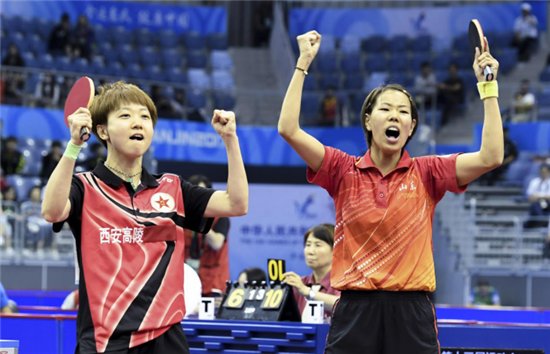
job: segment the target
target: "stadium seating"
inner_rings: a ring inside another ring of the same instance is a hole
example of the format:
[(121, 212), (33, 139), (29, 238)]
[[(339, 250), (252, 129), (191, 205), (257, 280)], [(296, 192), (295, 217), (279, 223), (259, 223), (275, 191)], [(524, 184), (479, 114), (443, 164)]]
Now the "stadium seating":
[(213, 96), (214, 106), (217, 108), (225, 110), (233, 110), (235, 106), (235, 97), (229, 93), (225, 91), (216, 91), (218, 90), (214, 91)]
[(197, 109), (202, 109), (206, 107), (207, 101), (206, 94), (205, 96), (204, 92), (198, 89), (193, 89), (187, 93), (187, 101), (189, 105), (189, 107)]

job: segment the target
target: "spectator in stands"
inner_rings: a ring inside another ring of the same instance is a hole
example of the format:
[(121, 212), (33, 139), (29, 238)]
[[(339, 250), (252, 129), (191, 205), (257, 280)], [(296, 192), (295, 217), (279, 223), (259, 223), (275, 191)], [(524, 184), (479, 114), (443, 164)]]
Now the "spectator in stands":
[(106, 160), (106, 151), (104, 147), (99, 143), (94, 143), (90, 148), (92, 152), (92, 156), (85, 160), (83, 164), (82, 164), (86, 171), (91, 171), (96, 167), (98, 163)]
[(40, 177), (45, 181), (48, 179), (59, 162), (62, 156), (62, 145), (60, 141), (54, 141), (52, 143), (50, 152), (45, 156), (43, 157), (42, 162), (42, 168), (40, 173)]
[[(3, 192), (9, 185), (9, 184), (5, 178), (4, 175), (3, 171), (0, 167), (0, 192)], [(1, 147), (0, 149), (2, 149)]]
[(58, 259), (59, 255), (53, 233), (51, 228), (51, 224), (44, 220), (41, 214), (41, 187), (35, 186), (29, 192), (29, 200), (21, 204), (21, 209), (22, 213), (25, 218), (26, 233), (24, 242), (25, 246), (23, 253), (26, 257), (32, 256), (32, 250), (36, 249), (36, 255), (39, 259), (45, 257), (44, 247), (49, 245), (49, 255), (51, 258)]
[[(3, 103), (14, 105), (22, 105), (23, 101), (23, 93), (25, 85), (25, 77), (23, 73), (14, 71), (6, 71), (8, 72), (3, 72), (2, 79), (4, 85), (3, 90)], [(15, 44), (11, 44), (8, 50), (8, 54), (3, 58), (2, 63), (3, 66), (21, 67), (25, 67), (25, 62), (20, 54), (19, 48)]]
[(35, 104), (37, 107), (52, 108), (56, 107), (58, 105), (60, 96), (60, 86), (58, 82), (56, 77), (51, 73), (45, 73), (41, 75), (41, 76), (39, 81), (36, 86), (35, 91)]
[[(16, 205), (18, 201), (17, 198), (17, 193), (16, 189), (12, 186), (8, 186), (2, 193), (2, 197), (3, 201), (8, 202), (10, 202)], [(15, 212), (16, 211), (14, 206), (6, 204), (3, 203), (2, 206), (3, 212), (7, 213), (5, 214), (10, 214)]]
[(267, 277), (265, 273), (261, 268), (256, 267), (252, 267), (244, 270), (239, 274), (238, 279), (238, 281), (242, 287), (246, 281), (247, 282), (251, 283), (251, 282), (255, 281), (259, 284), (263, 281), (267, 282)]
[[(6, 228), (5, 226), (6, 233), (10, 233), (10, 236), (13, 236), (13, 233), (16, 228), (16, 223), (21, 221), (21, 216), (17, 212), (18, 205), (16, 189), (12, 186), (8, 186), (1, 194), (0, 200), (2, 201), (2, 218), (4, 218), (6, 222)], [(8, 237), (10, 239), (6, 238), (6, 251), (8, 247), (12, 247), (12, 237)]]
[(530, 86), (529, 80), (523, 79), (521, 82), (521, 86), (520, 91), (516, 93), (515, 98), (513, 104), (513, 111), (512, 122), (525, 122), (531, 120), (534, 110), (536, 101), (535, 96), (531, 91)]
[(155, 104), (157, 108), (159, 117), (168, 118), (173, 118), (174, 113), (170, 98), (164, 94), (164, 87), (157, 85), (152, 85), (151, 90), (151, 98)]
[(528, 62), (536, 44), (538, 37), (538, 31), (537, 27), (538, 23), (537, 18), (531, 14), (531, 5), (527, 3), (521, 4), (522, 15), (516, 19), (514, 27), (515, 36), (513, 43), (514, 46), (518, 47), (518, 62)]
[(10, 44), (8, 48), (8, 52), (4, 58), (3, 57), (2, 64), (4, 66), (23, 67), (25, 66), (25, 62), (20, 53), (18, 46), (15, 44)]
[(442, 126), (448, 123), (459, 105), (463, 104), (465, 99), (465, 93), (464, 82), (458, 74), (458, 67), (456, 63), (451, 63), (449, 66), (449, 75), (445, 81), (438, 86), (439, 91), (438, 91), (442, 106)]
[(490, 283), (486, 280), (480, 280), (475, 288), (471, 292), (469, 302), (470, 305), (479, 305), (500, 306), (500, 298), (497, 289), (496, 289), (488, 284)]
[(284, 275), (284, 281), (293, 287), (299, 310), (302, 316), (308, 300), (311, 301), (323, 301), (325, 312), (324, 314), (325, 322), (329, 322), (334, 304), (340, 295), (341, 292), (331, 287), (330, 283), (334, 237), (334, 225), (330, 224), (321, 224), (308, 230), (304, 236), (304, 253), (307, 266), (314, 272), (310, 275), (301, 277), (293, 272), (286, 272)]
[(532, 179), (529, 183), (526, 193), (528, 200), (531, 204), (529, 215), (530, 217), (534, 217), (527, 221), (523, 226), (527, 228), (536, 227), (543, 227), (547, 225), (547, 219), (541, 221), (541, 217), (550, 216), (550, 166), (542, 164), (539, 171), (540, 175)]
[(60, 105), (66, 100), (72, 87), (76, 81), (76, 76), (72, 76), (68, 75), (70, 76), (59, 77), (59, 87), (60, 91), (59, 95), (60, 99), (59, 101)]
[(504, 176), (508, 169), (511, 163), (517, 159), (518, 155), (518, 151), (515, 142), (512, 141), (509, 136), (509, 130), (508, 126), (503, 128), (504, 140), (504, 157), (503, 162), (501, 166), (487, 173), (481, 177), (479, 179), (480, 184), (492, 186)]
[(16, 137), (11, 136), (6, 139), (5, 143), (5, 147), (1, 153), (1, 167), (5, 175), (9, 175), (16, 174), (20, 173), (24, 166), (25, 160), (22, 154), (17, 149), (17, 145), (18, 143)]
[[(185, 237), (186, 253), (191, 258), (199, 261), (198, 274), (202, 283), (202, 296), (222, 296), (226, 287), (226, 281), (230, 280), (228, 250), (228, 241), (227, 239), (230, 226), (229, 218), (225, 217), (218, 217), (214, 219), (211, 230), (206, 234), (197, 233), (190, 230), (184, 230)], [(209, 179), (203, 175), (194, 175), (189, 177), (188, 181), (192, 184), (198, 186), (211, 189), (212, 185)]]
[(335, 94), (335, 87), (329, 86), (326, 94), (323, 98), (321, 102), (320, 109), (320, 113), (319, 126), (333, 127), (341, 123), (341, 105), (338, 98)]
[(432, 105), (437, 93), (437, 80), (435, 75), (429, 62), (423, 62), (421, 65), (421, 73), (415, 77), (414, 87), (417, 97), (418, 104), (422, 107), (422, 103), (426, 109), (431, 108)]
[(185, 103), (186, 99), (185, 94), (185, 90), (180, 88), (176, 88), (174, 94), (174, 98), (171, 102), (172, 108), (174, 112), (174, 116), (181, 119), (181, 118), (185, 116), (186, 112)]
[(90, 62), (92, 51), (92, 44), (94, 43), (95, 37), (94, 33), (85, 15), (80, 15), (78, 19), (77, 25), (72, 35), (71, 44), (73, 57), (85, 58)]
[[(11, 224), (8, 220), (8, 216), (4, 214), (3, 209), (4, 208), (0, 208), (0, 245), (4, 246), (5, 252), (6, 257), (12, 257), (15, 253), (12, 244), (13, 229)], [(0, 204), (3, 199), (2, 193), (0, 193)]]
[(190, 121), (205, 123), (207, 121), (206, 120), (203, 109), (193, 108), (191, 109), (190, 109), (187, 116), (187, 120)]
[(253, 18), (253, 25), (254, 27), (252, 32), (254, 37), (254, 42), (253, 47), (265, 47), (269, 45), (270, 35), (273, 23), (273, 4), (270, 2), (260, 2), (253, 2), (255, 8)]
[(55, 26), (50, 34), (48, 44), (48, 49), (52, 55), (63, 55), (70, 56), (71, 52), (71, 38), (70, 19), (68, 14), (64, 13), (61, 17), (60, 22)]

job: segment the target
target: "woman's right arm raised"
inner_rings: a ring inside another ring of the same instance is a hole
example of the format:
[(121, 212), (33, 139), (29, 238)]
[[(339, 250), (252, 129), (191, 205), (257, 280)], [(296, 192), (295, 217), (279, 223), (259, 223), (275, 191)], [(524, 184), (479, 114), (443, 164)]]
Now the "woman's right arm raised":
[[(52, 223), (64, 221), (68, 218), (71, 208), (69, 197), (71, 185), (76, 159), (71, 158), (64, 154), (54, 170), (47, 183), (44, 199), (42, 203), (42, 214), (45, 220)], [(91, 114), (87, 108), (80, 108), (68, 118), (70, 127), (71, 137), (71, 143), (77, 146), (76, 150), (84, 143), (80, 138), (80, 132), (82, 127), (87, 127), (91, 132), (92, 126)]]
[(278, 124), (278, 129), (279, 133), (291, 146), (300, 156), (313, 171), (317, 172), (320, 168), (324, 158), (325, 152), (324, 146), (317, 139), (310, 135), (300, 128), (299, 123), (301, 100), (304, 81), (306, 75), (302, 70), (307, 71), (318, 51), (321, 43), (321, 35), (315, 31), (311, 31), (297, 37), (300, 50), (300, 56), (298, 60), (297, 67), (288, 88), (284, 99)]

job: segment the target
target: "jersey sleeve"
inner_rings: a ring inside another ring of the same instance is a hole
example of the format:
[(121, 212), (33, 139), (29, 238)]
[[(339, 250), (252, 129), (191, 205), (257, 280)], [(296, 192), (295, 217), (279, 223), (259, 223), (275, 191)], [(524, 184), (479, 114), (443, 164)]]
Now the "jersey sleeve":
[(82, 208), (84, 197), (84, 187), (82, 181), (77, 176), (73, 176), (71, 184), (71, 188), (70, 192), (69, 199), (71, 203), (71, 209), (68, 217), (66, 220), (53, 224), (53, 231), (58, 232), (62, 229), (64, 222), (69, 222), (70, 223), (79, 219), (82, 213)]
[(181, 185), (184, 205), (185, 213), (185, 228), (201, 233), (206, 234), (210, 229), (214, 218), (203, 218), (207, 205), (212, 195), (216, 191), (213, 189), (205, 188), (194, 185), (183, 179), (181, 179)]
[(435, 156), (428, 156), (420, 157), (415, 159), (419, 165), (422, 181), (432, 199), (438, 202), (442, 199), (446, 191), (449, 191), (455, 193), (464, 193), (469, 185), (459, 186), (456, 176), (456, 160), (459, 154), (451, 154), (453, 155)]
[(308, 165), (307, 172), (307, 178), (308, 182), (318, 185), (323, 188), (326, 189), (330, 196), (334, 197), (341, 179), (347, 172), (353, 168), (356, 159), (340, 150), (330, 147), (325, 146), (325, 155), (321, 167), (316, 173)]

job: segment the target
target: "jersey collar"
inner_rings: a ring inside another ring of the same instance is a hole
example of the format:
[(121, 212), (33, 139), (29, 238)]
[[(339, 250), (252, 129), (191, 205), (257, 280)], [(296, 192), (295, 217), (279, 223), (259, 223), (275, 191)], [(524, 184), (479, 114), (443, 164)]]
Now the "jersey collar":
[[(377, 168), (374, 164), (371, 158), (370, 153), (370, 148), (365, 154), (364, 156), (359, 159), (356, 163), (356, 166), (361, 169), (373, 168)], [(412, 160), (407, 150), (403, 150), (403, 153), (395, 169), (405, 168), (409, 168), (412, 164)]]
[[(105, 166), (103, 161), (98, 162), (98, 163), (93, 171), (93, 173), (106, 183), (112, 186), (117, 186), (125, 182), (125, 181), (115, 174)], [(144, 186), (151, 187), (156, 187), (160, 185), (155, 178), (149, 174), (147, 170), (143, 166), (142, 171), (141, 182)]]

